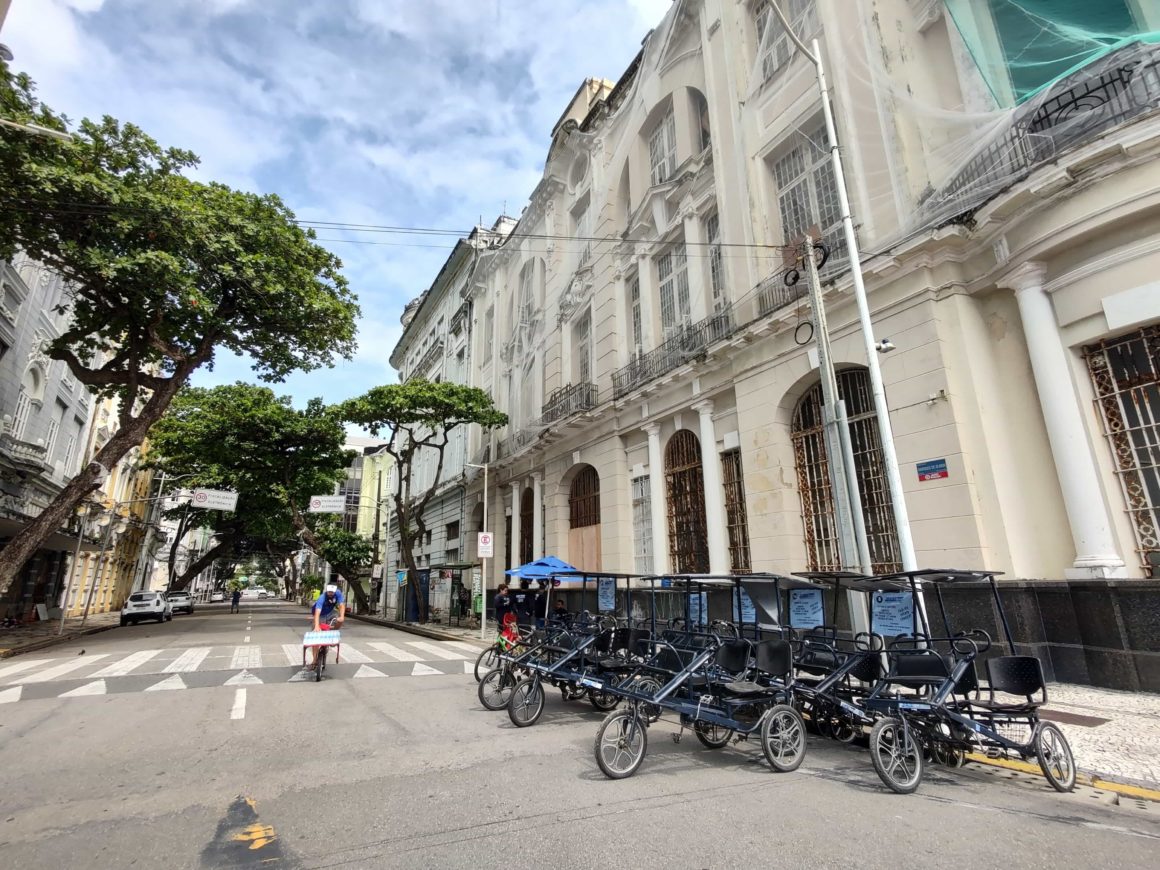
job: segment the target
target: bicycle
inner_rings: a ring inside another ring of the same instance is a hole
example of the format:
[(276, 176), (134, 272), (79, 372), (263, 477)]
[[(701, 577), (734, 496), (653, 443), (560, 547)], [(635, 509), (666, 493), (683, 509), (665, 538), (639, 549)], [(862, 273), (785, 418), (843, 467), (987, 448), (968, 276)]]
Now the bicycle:
[[(316, 651), (315, 659), (310, 669), (314, 672), (316, 682), (320, 682), (325, 668), (328, 650), (332, 645), (336, 650), (336, 662), (339, 661), (341, 641), (339, 632), (335, 626), (338, 620), (334, 620), (321, 626), (317, 632), (307, 632), (303, 644), (303, 665), (305, 669), (306, 648), (313, 647)], [(330, 638), (326, 635), (335, 635)]]

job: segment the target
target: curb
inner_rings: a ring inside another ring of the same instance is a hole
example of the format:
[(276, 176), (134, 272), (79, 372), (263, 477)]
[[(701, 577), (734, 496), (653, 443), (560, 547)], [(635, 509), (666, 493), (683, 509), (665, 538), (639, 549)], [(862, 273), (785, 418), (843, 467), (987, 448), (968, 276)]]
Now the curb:
[[(1153, 788), (1107, 779), (1092, 773), (1077, 772), (1076, 784), (1114, 793), (1139, 800), (1160, 802), (1160, 789)], [(984, 765), (1002, 768), (1036, 776), (1044, 777), (1038, 765), (1014, 759), (994, 759), (975, 753), (968, 753), (966, 759)]]
[(63, 635), (54, 636), (43, 640), (12, 648), (0, 649), (0, 659), (15, 657), (28, 652), (32, 652), (52, 647), (82, 637), (106, 631), (120, 626), (116, 624), (104, 626), (98, 626), (69, 632)]
[(478, 642), (478, 638), (466, 638), (461, 635), (408, 623), (389, 621), (362, 615), (351, 615), (350, 618), (364, 622), (391, 628), (431, 639), (469, 642)]

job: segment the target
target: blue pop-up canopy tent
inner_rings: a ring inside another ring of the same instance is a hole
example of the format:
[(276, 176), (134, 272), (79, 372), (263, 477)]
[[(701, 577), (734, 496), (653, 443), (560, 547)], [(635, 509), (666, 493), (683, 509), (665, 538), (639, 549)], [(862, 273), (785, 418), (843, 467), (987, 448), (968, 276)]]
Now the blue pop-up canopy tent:
[(528, 580), (546, 580), (552, 578), (556, 574), (564, 572), (577, 572), (576, 568), (554, 556), (547, 556), (505, 572), (506, 575)]

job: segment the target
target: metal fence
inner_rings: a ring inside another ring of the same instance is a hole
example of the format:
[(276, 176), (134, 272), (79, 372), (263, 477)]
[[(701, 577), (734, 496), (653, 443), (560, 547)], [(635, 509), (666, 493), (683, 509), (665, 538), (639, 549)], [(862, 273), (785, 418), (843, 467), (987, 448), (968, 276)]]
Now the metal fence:
[(598, 404), (599, 398), (598, 390), (595, 384), (586, 383), (570, 384), (556, 390), (551, 394), (543, 409), (540, 421), (543, 425), (548, 425), (573, 415), (593, 408)]
[(652, 351), (641, 355), (625, 366), (613, 373), (614, 396), (619, 398), (699, 356), (711, 345), (732, 335), (737, 329), (731, 305), (700, 321), (679, 327), (675, 333)]

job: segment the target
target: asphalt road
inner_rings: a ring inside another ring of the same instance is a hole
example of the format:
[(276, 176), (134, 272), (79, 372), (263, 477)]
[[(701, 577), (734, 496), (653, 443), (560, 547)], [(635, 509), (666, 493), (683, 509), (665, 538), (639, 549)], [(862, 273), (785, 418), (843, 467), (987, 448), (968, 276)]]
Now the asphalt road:
[(235, 616), (216, 606), (165, 624), (120, 628), (53, 650), (0, 662), (0, 865), (25, 868), (325, 868), (639, 867), (645, 868), (1005, 866), (1154, 868), (1160, 849), (1160, 807), (1113, 806), (1090, 789), (1058, 796), (1041, 781), (989, 768), (931, 772), (917, 795), (899, 797), (883, 790), (864, 752), (815, 741), (798, 773), (770, 772), (755, 744), (707, 751), (690, 735), (675, 745), (664, 723), (651, 728), (648, 757), (635, 777), (615, 783), (604, 778), (594, 763), (591, 745), (601, 716), (584, 703), (563, 704), (554, 691), (539, 725), (522, 730), (478, 706), (473, 678), (463, 671), (471, 649), (350, 621), (342, 633), (352, 661), (329, 666), (324, 682), (291, 681), (298, 669), (290, 665), (306, 622), (302, 608), (259, 601)]

